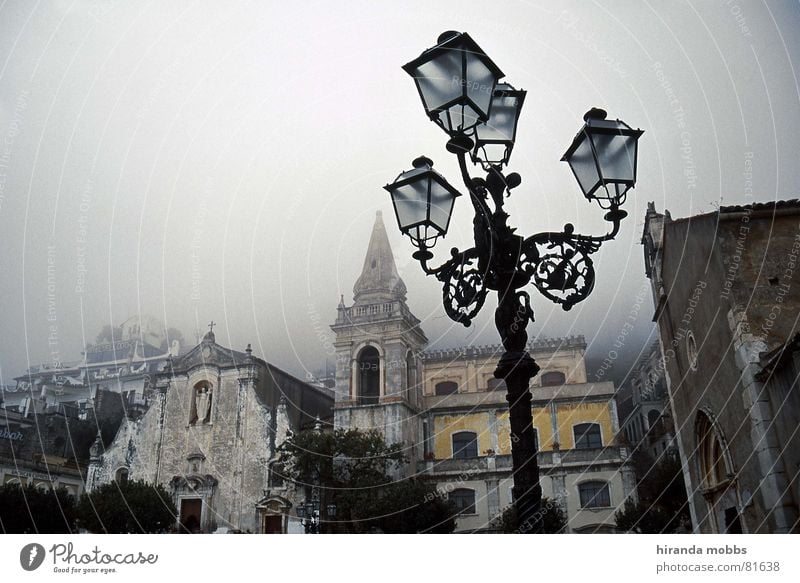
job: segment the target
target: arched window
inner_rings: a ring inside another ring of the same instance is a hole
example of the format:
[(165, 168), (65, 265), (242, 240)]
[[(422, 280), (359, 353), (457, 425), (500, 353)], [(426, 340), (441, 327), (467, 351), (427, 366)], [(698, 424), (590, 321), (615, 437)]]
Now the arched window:
[(574, 426), (573, 430), (576, 449), (585, 449), (598, 448), (602, 447), (601, 431), (599, 425), (595, 423), (582, 423)]
[(380, 396), (380, 357), (377, 349), (371, 346), (367, 346), (361, 351), (358, 361), (358, 399), (360, 404), (377, 404)]
[(457, 459), (478, 457), (478, 453), (477, 434), (469, 431), (463, 431), (452, 434), (453, 458)]
[(579, 495), (581, 508), (590, 508), (611, 507), (608, 483), (599, 481), (592, 481), (590, 482), (585, 482), (579, 485)]
[(456, 382), (448, 381), (443, 381), (435, 384), (435, 395), (445, 395), (454, 394), (458, 392), (458, 385)]
[(698, 415), (697, 430), (698, 448), (702, 485), (703, 489), (714, 489), (727, 481), (728, 471), (726, 465), (723, 446), (708, 416), (701, 412)]
[(462, 488), (457, 488), (450, 493), (448, 497), (450, 501), (454, 506), (458, 514), (476, 514), (475, 501), (475, 491), (470, 489)]
[(487, 383), (487, 388), (491, 391), (500, 390), (505, 391), (507, 387), (504, 379), (490, 378)]
[(712, 524), (715, 532), (724, 533), (743, 533), (742, 517), (739, 513), (734, 480), (734, 470), (727, 454), (727, 449), (718, 428), (707, 414), (700, 410), (697, 415), (696, 425), (697, 451), (701, 484), (700, 485), (709, 507), (709, 514), (713, 517)]
[(657, 423), (660, 416), (659, 412), (656, 410), (650, 410), (647, 415), (648, 423), (648, 430), (652, 430)]
[(541, 375), (541, 382), (542, 386), (553, 386), (562, 385), (566, 383), (566, 377), (564, 373), (557, 371), (551, 371), (545, 373)]
[(409, 392), (413, 391), (416, 387), (417, 382), (416, 367), (414, 356), (412, 352), (408, 352), (406, 358), (406, 387)]
[(129, 474), (129, 470), (126, 468), (119, 468), (115, 474), (115, 480), (119, 485), (123, 485), (127, 483)]

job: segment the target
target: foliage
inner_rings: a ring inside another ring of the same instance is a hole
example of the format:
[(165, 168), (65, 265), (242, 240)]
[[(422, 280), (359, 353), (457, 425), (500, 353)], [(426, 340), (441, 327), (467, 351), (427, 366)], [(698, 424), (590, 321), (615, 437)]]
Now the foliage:
[[(556, 500), (546, 497), (542, 497), (541, 503), (542, 527), (544, 534), (559, 534), (565, 532), (565, 528), (567, 523), (567, 516), (565, 511)], [(516, 508), (512, 505), (505, 509), (503, 513), (492, 521), (490, 528), (496, 532), (512, 534), (519, 534), (521, 532), (517, 525), (517, 517)]]
[(175, 524), (177, 512), (170, 495), (162, 485), (155, 485), (142, 481), (128, 481), (123, 483), (112, 482), (101, 486), (90, 493), (82, 496), (77, 506), (77, 517), (81, 527), (95, 533), (160, 533), (169, 531)]
[(624, 508), (614, 515), (618, 528), (628, 532), (655, 534), (683, 532), (689, 532), (691, 524), (686, 493), (680, 460), (676, 457), (664, 455), (655, 464), (644, 452), (636, 452), (633, 460), (638, 482), (638, 502), (626, 501)]
[(56, 490), (40, 490), (33, 486), (22, 487), (18, 484), (7, 484), (0, 487), (0, 529), (5, 533), (24, 534), (28, 533), (49, 534), (58, 534), (74, 532), (75, 517), (75, 499), (63, 488)]
[(332, 503), (337, 507), (336, 523), (328, 527), (327, 531), (346, 532), (369, 532), (380, 531), (389, 533), (452, 532), (454, 527), (453, 512), (448, 502), (436, 494), (432, 485), (418, 480), (410, 479), (394, 482), (388, 473), (401, 467), (407, 461), (401, 444), (387, 445), (379, 432), (338, 429), (331, 432), (308, 430), (292, 435), (280, 446), (279, 450), (286, 477), (301, 487), (318, 487), (321, 509)]

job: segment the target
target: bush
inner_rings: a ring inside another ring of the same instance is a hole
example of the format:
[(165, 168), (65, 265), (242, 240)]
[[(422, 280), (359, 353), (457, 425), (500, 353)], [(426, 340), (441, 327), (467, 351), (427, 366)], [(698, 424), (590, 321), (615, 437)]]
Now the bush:
[(40, 490), (33, 486), (23, 487), (17, 484), (6, 484), (0, 488), (0, 527), (4, 533), (27, 534), (25, 533), (54, 534), (71, 533), (75, 531), (75, 499), (63, 488), (56, 490)]
[(92, 492), (81, 497), (76, 510), (80, 526), (94, 533), (160, 533), (167, 532), (175, 526), (177, 511), (170, 495), (162, 485), (155, 485), (142, 481), (128, 481), (123, 483), (114, 482), (102, 485)]

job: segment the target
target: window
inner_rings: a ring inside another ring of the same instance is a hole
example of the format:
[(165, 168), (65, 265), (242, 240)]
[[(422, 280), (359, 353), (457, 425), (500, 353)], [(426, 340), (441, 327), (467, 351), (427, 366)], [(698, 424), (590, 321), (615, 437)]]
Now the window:
[(586, 423), (575, 425), (573, 431), (574, 431), (575, 449), (585, 449), (598, 448), (602, 447), (602, 443), (600, 425), (593, 423)]
[(453, 458), (457, 459), (478, 457), (477, 435), (473, 432), (464, 431), (452, 434)]
[(702, 488), (711, 489), (727, 482), (728, 471), (723, 447), (711, 420), (703, 412), (699, 412), (697, 424), (698, 453), (700, 462), (701, 477), (703, 481)]
[(504, 380), (495, 378), (490, 378), (487, 383), (487, 388), (491, 391), (499, 390), (506, 391), (506, 384)]
[(459, 488), (453, 490), (449, 495), (449, 499), (453, 504), (458, 514), (476, 514), (475, 501), (475, 491), (470, 489), (463, 488)]
[(406, 389), (410, 392), (416, 389), (417, 382), (416, 365), (413, 353), (408, 352), (406, 358)]
[(533, 434), (534, 448), (537, 452), (539, 450), (538, 431), (537, 429), (533, 428), (532, 430)]
[(649, 430), (652, 430), (655, 425), (656, 425), (658, 421), (660, 416), (658, 410), (650, 410), (647, 415)]
[(361, 352), (358, 361), (358, 399), (360, 404), (378, 404), (380, 393), (380, 357), (377, 349), (371, 346), (367, 346)]
[(456, 382), (448, 381), (443, 381), (435, 384), (435, 395), (445, 395), (454, 394), (458, 392), (458, 385)]
[(591, 508), (610, 507), (611, 505), (608, 484), (604, 482), (596, 481), (583, 483), (579, 485), (580, 506), (583, 508)]
[(273, 462), (269, 467), (269, 478), (268, 482), (270, 487), (275, 488), (282, 488), (285, 486), (284, 481), (284, 467), (282, 463), (278, 462)]
[(689, 364), (692, 370), (696, 371), (698, 368), (698, 353), (695, 339), (693, 333), (689, 331), (686, 338), (686, 348)]
[(562, 385), (566, 383), (566, 378), (564, 373), (556, 371), (547, 372), (541, 375), (541, 382), (542, 386), (553, 386)]

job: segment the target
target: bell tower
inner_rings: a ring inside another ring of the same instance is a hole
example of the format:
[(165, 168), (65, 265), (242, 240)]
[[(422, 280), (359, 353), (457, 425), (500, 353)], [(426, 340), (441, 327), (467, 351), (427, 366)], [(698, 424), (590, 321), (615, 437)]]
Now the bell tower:
[(338, 428), (376, 429), (382, 432), (387, 443), (403, 443), (412, 464), (421, 457), (422, 431), (419, 413), (422, 406), (422, 374), (421, 351), (428, 342), (419, 322), (406, 305), (406, 287), (398, 273), (380, 211), (378, 210), (361, 273), (353, 288), (353, 305), (347, 306), (342, 298), (339, 304), (336, 322), (331, 327), (336, 335), (336, 374), (334, 424)]

